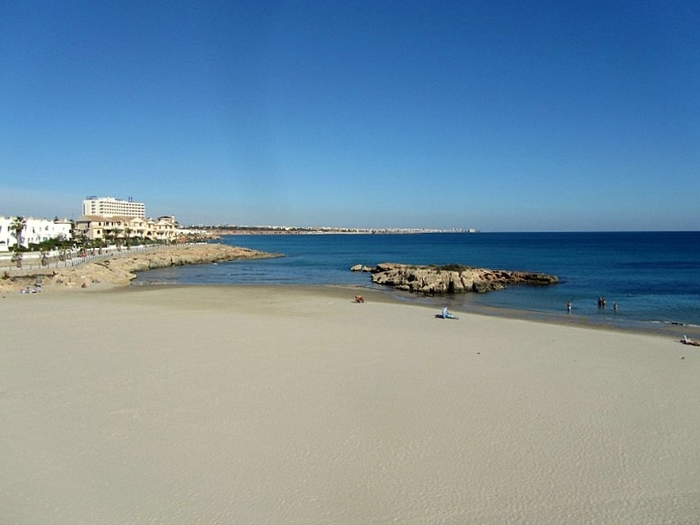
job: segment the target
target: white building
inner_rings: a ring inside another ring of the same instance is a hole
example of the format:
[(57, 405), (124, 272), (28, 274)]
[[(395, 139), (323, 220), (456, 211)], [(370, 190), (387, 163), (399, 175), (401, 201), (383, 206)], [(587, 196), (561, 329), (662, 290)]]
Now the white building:
[(103, 197), (89, 196), (83, 201), (82, 214), (84, 216), (119, 217), (131, 217), (146, 218), (144, 203), (135, 202), (130, 198), (127, 200), (119, 200), (112, 197)]
[(72, 227), (70, 221), (66, 220), (53, 220), (41, 219), (30, 217), (24, 218), (25, 223), (23, 228), (19, 235), (18, 240), (15, 228), (16, 217), (8, 217), (0, 216), (0, 252), (5, 252), (13, 249), (19, 241), (19, 244), (25, 248), (28, 248), (30, 244), (38, 244), (44, 241), (61, 237), (67, 240), (71, 239), (71, 231)]

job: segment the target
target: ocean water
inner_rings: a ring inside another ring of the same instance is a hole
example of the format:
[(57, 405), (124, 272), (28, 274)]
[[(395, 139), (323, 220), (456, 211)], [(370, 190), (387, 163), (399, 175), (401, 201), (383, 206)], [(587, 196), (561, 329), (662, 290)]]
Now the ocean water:
[[(149, 271), (138, 276), (136, 283), (207, 284), (334, 284), (384, 288), (372, 285), (370, 274), (349, 271), (354, 264), (374, 265), (384, 262), (416, 264), (458, 264), (489, 268), (540, 272), (557, 275), (562, 283), (544, 287), (515, 286), (486, 294), (468, 294), (428, 299), (397, 292), (389, 292), (408, 301), (432, 302), (466, 310), (484, 307), (510, 309), (547, 314), (566, 314), (566, 302), (573, 303), (572, 314), (596, 322), (617, 324), (652, 323), (700, 325), (700, 232), (594, 232), (588, 233), (451, 233), (372, 235), (252, 235), (223, 237), (223, 243), (286, 255), (282, 258), (253, 261), (236, 261), (211, 265), (167, 268)], [(606, 297), (607, 307), (601, 310), (597, 305), (597, 298)], [(617, 313), (611, 306), (616, 302), (619, 306)]]

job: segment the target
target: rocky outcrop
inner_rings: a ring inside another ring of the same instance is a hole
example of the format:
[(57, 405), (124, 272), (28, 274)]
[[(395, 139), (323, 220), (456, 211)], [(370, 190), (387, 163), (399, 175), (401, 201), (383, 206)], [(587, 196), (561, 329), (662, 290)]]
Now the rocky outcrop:
[(99, 282), (120, 285), (128, 284), (136, 277), (136, 273), (150, 269), (174, 266), (211, 263), (243, 259), (260, 259), (280, 256), (246, 248), (217, 244), (190, 244), (144, 250), (123, 251), (121, 255), (95, 259), (89, 262), (66, 268), (29, 271), (17, 271), (7, 272), (0, 281), (0, 289), (12, 289), (32, 286), (37, 282), (41, 282), (43, 286), (54, 284), (68, 286), (87, 286)]
[[(454, 265), (442, 266), (417, 266), (394, 263), (383, 263), (372, 269), (372, 283), (391, 286), (397, 289), (417, 293), (432, 294), (463, 293), (470, 292), (483, 293), (501, 289), (511, 285), (525, 284), (532, 285), (547, 285), (557, 283), (559, 279), (555, 276), (538, 273), (502, 270), (495, 270)], [(355, 266), (362, 269), (361, 264)]]
[(360, 264), (358, 264), (351, 267), (351, 271), (356, 272), (371, 272), (375, 269), (372, 267)]

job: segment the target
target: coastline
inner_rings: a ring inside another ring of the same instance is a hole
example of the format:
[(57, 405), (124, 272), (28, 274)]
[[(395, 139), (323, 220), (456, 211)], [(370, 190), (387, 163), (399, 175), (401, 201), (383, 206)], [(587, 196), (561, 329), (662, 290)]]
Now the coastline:
[[(436, 319), (434, 306), (402, 303), (384, 292), (349, 287), (233, 286), (184, 285), (74, 289), (56, 288), (38, 295), (11, 294), (0, 300), (7, 322), (2, 353), (0, 416), (1, 463), (13, 477), (0, 477), (0, 521), (124, 523), (128, 522), (365, 523), (403, 523), (604, 522), (627, 523), (691, 522), (700, 512), (695, 484), (700, 458), (693, 436), (699, 435), (700, 351), (666, 337), (460, 312), (458, 321)], [(358, 292), (366, 297), (364, 305), (352, 302)]]
[[(411, 305), (439, 310), (445, 304), (449, 305), (450, 309), (462, 314), (528, 321), (529, 322), (632, 333), (669, 338), (679, 341), (684, 335), (700, 341), (700, 326), (681, 324), (620, 319), (613, 321), (609, 319), (599, 320), (586, 316), (501, 307), (472, 303), (467, 308), (462, 305), (452, 305), (450, 296), (438, 296), (425, 297), (412, 293), (396, 290), (390, 287), (380, 288), (363, 285), (325, 284), (311, 284), (307, 285), (289, 284), (274, 285), (266, 284), (168, 284), (135, 282), (133, 273), (117, 282), (101, 281), (89, 281), (95, 276), (82, 270), (81, 275), (82, 280), (91, 283), (83, 289), (75, 283), (81, 279), (71, 279), (60, 286), (52, 286), (44, 289), (44, 293), (87, 292), (105, 292), (126, 293), (134, 289), (218, 288), (226, 289), (230, 288), (257, 289), (282, 293), (301, 291), (311, 292), (322, 295), (345, 297), (360, 293), (374, 302), (393, 304)], [(2, 298), (14, 294), (34, 280), (21, 279), (4, 288), (0, 287)], [(279, 257), (279, 255), (253, 251), (252, 256), (244, 252), (243, 258), (262, 258)], [(235, 250), (235, 256), (240, 257), (241, 253)], [(79, 273), (72, 269), (72, 274)]]
[[(460, 314), (493, 317), (556, 325), (624, 332), (679, 339), (686, 335), (694, 339), (700, 339), (700, 326), (676, 323), (668, 323), (632, 320), (621, 318), (614, 320), (606, 319), (598, 320), (589, 316), (502, 307), (471, 303), (468, 308), (459, 304), (452, 304), (454, 297), (442, 296), (423, 297), (412, 293), (391, 289), (369, 288), (365, 286), (337, 285), (310, 285), (306, 287), (290, 285), (280, 285), (292, 288), (305, 288), (321, 290), (325, 288), (343, 290), (347, 290), (346, 294), (358, 292), (371, 297), (373, 301), (420, 306), (437, 310), (446, 305), (453, 311)], [(263, 285), (204, 285), (209, 286), (265, 286)], [(140, 286), (158, 286), (160, 285), (143, 284)]]
[[(671, 337), (677, 340), (686, 335), (695, 339), (700, 339), (700, 326), (687, 324), (655, 321), (641, 321), (622, 317), (598, 319), (590, 316), (573, 314), (548, 312), (548, 311), (520, 309), (474, 303), (470, 303), (468, 308), (461, 305), (450, 306), (451, 310), (477, 315), (496, 317), (548, 324), (633, 333), (664, 337)], [(443, 302), (440, 297), (422, 298), (411, 295), (396, 299), (400, 303), (439, 307)], [(395, 294), (395, 291), (387, 290), (379, 293)]]
[[(290, 256), (283, 261), (261, 263), (258, 271), (253, 264), (226, 265), (206, 273), (206, 282), (198, 280), (197, 273), (189, 269), (164, 274), (163, 282), (215, 284), (248, 283), (271, 284), (275, 283), (302, 284), (312, 281), (316, 284), (359, 284), (370, 281), (368, 274), (346, 276), (344, 270), (358, 264), (374, 266), (384, 260), (416, 265), (461, 263), (481, 268), (497, 268), (548, 273), (560, 277), (560, 284), (539, 288), (511, 286), (499, 292), (475, 295), (463, 294), (447, 305), (456, 308), (460, 302), (468, 310), (474, 302), (499, 308), (512, 308), (566, 315), (568, 301), (573, 304), (572, 315), (585, 315), (594, 320), (625, 325), (632, 319), (651, 324), (682, 323), (687, 326), (700, 326), (700, 306), (697, 301), (698, 283), (692, 272), (697, 266), (697, 234), (635, 233), (505, 234), (486, 233), (482, 235), (444, 234), (429, 236), (394, 235), (386, 238), (374, 236), (289, 236), (282, 238), (223, 238), (224, 242), (270, 251), (281, 251)], [(607, 298), (608, 310), (596, 307), (599, 297)], [(595, 253), (606, 254), (606, 262), (595, 261)], [(297, 272), (296, 261), (312, 262)], [(620, 311), (613, 311), (617, 301)], [(150, 279), (144, 274), (143, 281)], [(262, 278), (256, 276), (264, 271)]]
[(63, 267), (26, 269), (5, 269), (0, 280), (0, 292), (5, 293), (13, 291), (42, 292), (47, 285), (51, 287), (58, 285), (71, 288), (77, 286), (85, 288), (98, 284), (116, 286), (122, 286), (130, 283), (137, 277), (137, 273), (159, 268), (174, 266), (195, 265), (245, 259), (263, 259), (281, 257), (281, 254), (274, 254), (246, 248), (215, 243), (194, 243), (151, 247), (143, 249), (123, 250), (116, 254), (111, 252), (102, 256), (76, 256), (70, 265), (66, 262)]

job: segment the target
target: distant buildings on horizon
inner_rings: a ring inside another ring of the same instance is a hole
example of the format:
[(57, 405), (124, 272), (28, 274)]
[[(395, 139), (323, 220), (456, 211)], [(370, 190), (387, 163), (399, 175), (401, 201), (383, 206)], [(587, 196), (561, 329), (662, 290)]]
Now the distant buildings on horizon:
[(264, 234), (312, 234), (335, 233), (358, 234), (410, 234), (433, 233), (477, 233), (480, 231), (472, 228), (466, 229), (457, 228), (449, 229), (411, 228), (360, 228), (338, 227), (311, 227), (279, 226), (265, 225), (261, 226), (239, 225), (222, 225), (210, 226), (209, 225), (192, 225), (191, 228), (196, 228), (207, 231), (212, 231), (218, 234), (245, 234), (249, 233)]
[[(87, 196), (82, 203), (82, 216), (75, 221), (57, 218), (53, 220), (25, 217), (8, 217), (0, 216), (0, 252), (9, 251), (19, 243), (24, 248), (52, 239), (61, 238), (67, 240), (78, 239), (96, 242), (111, 242), (115, 243), (136, 239), (164, 242), (172, 242), (182, 235), (223, 234), (313, 234), (336, 233), (359, 234), (389, 234), (444, 233), (448, 232), (463, 233), (478, 233), (476, 229), (378, 228), (302, 227), (286, 226), (194, 225), (184, 230), (179, 228), (174, 216), (162, 216), (155, 219), (146, 217), (146, 208), (145, 203), (134, 201), (132, 197), (125, 200), (108, 197)], [(17, 233), (17, 219), (23, 220), (25, 224), (21, 232)]]

